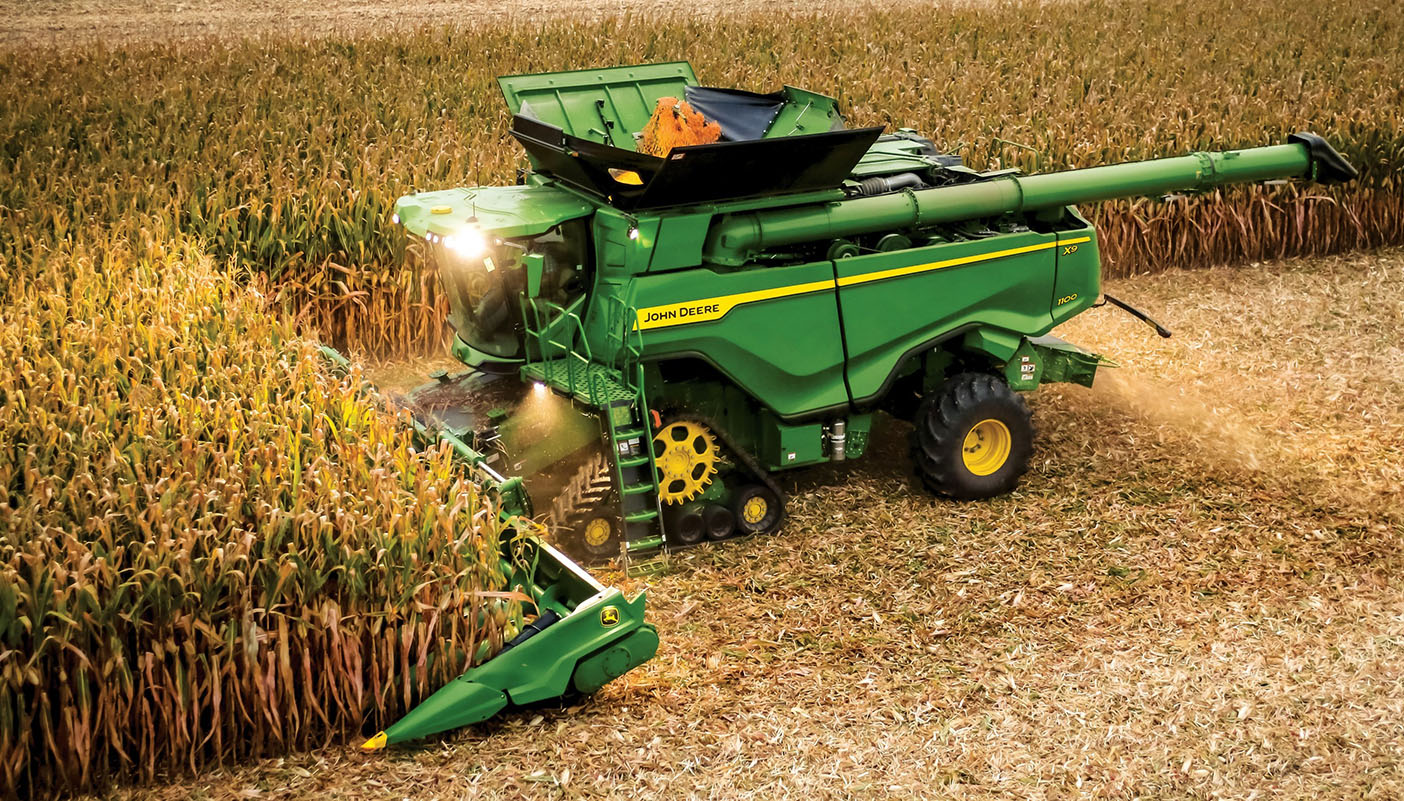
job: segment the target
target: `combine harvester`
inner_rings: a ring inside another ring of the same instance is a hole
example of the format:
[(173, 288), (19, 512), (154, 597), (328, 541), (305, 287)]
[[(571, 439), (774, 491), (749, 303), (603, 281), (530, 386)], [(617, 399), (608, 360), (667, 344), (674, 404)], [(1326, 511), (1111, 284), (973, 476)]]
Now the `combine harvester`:
[[(1208, 190), (1225, 184), (1297, 178), (1328, 182), (1352, 180), (1356, 171), (1318, 135), (1294, 133), (1286, 144), (1028, 176), (1011, 169), (978, 172), (910, 130), (847, 129), (834, 99), (791, 87), (772, 94), (699, 87), (687, 62), (508, 77), (499, 81), (530, 164), (516, 186), (459, 188), (405, 196), (396, 205), (396, 221), (424, 242), (451, 299), (454, 355), (469, 369), (439, 374), (405, 399), (428, 435), (448, 441), (500, 491), (507, 513), (542, 516), (560, 550), (584, 562), (618, 557), (635, 570), (679, 547), (777, 530), (784, 517), (784, 496), (773, 476), (780, 471), (862, 457), (878, 410), (914, 423), (910, 449), (921, 481), (933, 493), (955, 499), (986, 498), (1012, 490), (1027, 467), (1034, 430), (1022, 393), (1054, 381), (1090, 385), (1102, 359), (1046, 333), (1099, 302), (1101, 269), (1095, 229), (1074, 206), (1103, 200)], [(484, 720), (507, 706), (592, 691), (654, 655), (658, 635), (643, 619), (644, 602), (603, 587), (556, 548), (526, 537), (535, 572), (513, 576), (539, 615), (511, 642), (366, 744), (371, 749)]]

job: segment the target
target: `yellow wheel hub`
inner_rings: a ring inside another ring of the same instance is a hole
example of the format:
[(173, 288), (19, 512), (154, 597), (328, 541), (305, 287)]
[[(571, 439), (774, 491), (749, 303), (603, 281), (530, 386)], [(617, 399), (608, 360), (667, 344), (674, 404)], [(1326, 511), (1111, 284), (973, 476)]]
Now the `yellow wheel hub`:
[(608, 519), (602, 518), (594, 518), (586, 525), (583, 536), (587, 544), (593, 547), (603, 546), (609, 539), (611, 532), (611, 525)]
[(690, 421), (678, 421), (666, 425), (658, 431), (654, 438), (654, 455), (659, 474), (660, 500), (665, 503), (676, 504), (694, 499), (710, 484), (717, 471), (719, 455), (713, 435), (704, 425)]
[(765, 517), (768, 512), (768, 504), (765, 498), (758, 496), (753, 496), (745, 501), (742, 507), (741, 512), (743, 520), (747, 523), (753, 525), (760, 523)]
[(994, 419), (985, 419), (973, 426), (965, 437), (962, 454), (964, 466), (974, 475), (984, 476), (996, 473), (1007, 461), (1012, 447), (1012, 436), (1008, 427), (1001, 421)]

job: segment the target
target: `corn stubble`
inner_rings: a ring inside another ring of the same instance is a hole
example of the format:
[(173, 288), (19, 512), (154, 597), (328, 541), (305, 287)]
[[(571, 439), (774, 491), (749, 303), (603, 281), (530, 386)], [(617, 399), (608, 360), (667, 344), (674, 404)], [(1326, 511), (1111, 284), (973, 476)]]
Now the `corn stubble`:
[(0, 589), (0, 796), (98, 787), (114, 778), (143, 779), (256, 754), (310, 747), (392, 718), (463, 669), (465, 655), (484, 639), (499, 641), (513, 611), (476, 593), (504, 588), (497, 546), (512, 531), (499, 521), (494, 499), (464, 477), (444, 450), (415, 451), (406, 426), (361, 389), (359, 376), (331, 377), (315, 351), (234, 276), (187, 249), (136, 258), (114, 243), (51, 258), (41, 267), (3, 272), (5, 312), (0, 341), (7, 363), (0, 385)]
[(203, 238), (212, 253), (265, 273), (285, 304), (330, 341), (373, 355), (400, 356), (441, 342), (445, 301), (435, 279), (389, 219), (395, 198), (408, 191), (477, 183), (509, 183), (525, 159), (506, 131), (508, 119), (493, 78), (500, 74), (689, 58), (705, 83), (767, 91), (785, 82), (836, 95), (854, 125), (912, 126), (979, 166), (1051, 170), (1178, 154), (1192, 150), (1275, 144), (1298, 128), (1321, 132), (1363, 170), (1362, 180), (1345, 188), (1234, 189), (1185, 203), (1121, 202), (1097, 207), (1108, 271), (1114, 275), (1404, 242), (1404, 195), (1398, 181), (1404, 158), (1404, 51), (1397, 47), (1404, 7), (1386, 0), (1344, 0), (1325, 15), (1309, 5), (1250, 0), (1228, 15), (1200, 0), (1131, 4), (1094, 0), (1088, 3), (996, 2), (950, 8), (856, 13), (841, 3), (820, 4), (813, 14), (686, 18), (528, 21), (308, 42), (285, 39), (28, 52), (0, 57), (0, 231), (9, 249), (76, 239), (93, 223), (129, 235), (165, 228)]

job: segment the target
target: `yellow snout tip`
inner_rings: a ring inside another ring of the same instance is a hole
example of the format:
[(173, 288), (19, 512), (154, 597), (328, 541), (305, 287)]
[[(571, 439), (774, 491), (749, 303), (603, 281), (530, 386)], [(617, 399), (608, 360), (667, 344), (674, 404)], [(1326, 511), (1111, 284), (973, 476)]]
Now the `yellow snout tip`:
[(382, 731), (366, 741), (361, 746), (361, 750), (369, 752), (383, 749), (387, 743), (387, 738), (386, 733)]

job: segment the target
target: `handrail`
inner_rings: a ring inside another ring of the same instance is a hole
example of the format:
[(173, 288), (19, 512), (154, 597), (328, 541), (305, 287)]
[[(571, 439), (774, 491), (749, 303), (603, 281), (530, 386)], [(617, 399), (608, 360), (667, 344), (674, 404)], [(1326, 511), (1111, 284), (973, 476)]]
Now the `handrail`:
[[(574, 322), (574, 328), (585, 348), (586, 361), (593, 358), (580, 315), (556, 303), (537, 299), (524, 299), (524, 304), (530, 308), (535, 319), (537, 327), (533, 328), (527, 321), (524, 314), (523, 321), (528, 333), (537, 338), (541, 356), (545, 361), (545, 349), (541, 345), (542, 341), (570, 352), (575, 350), (572, 342), (561, 342), (546, 337), (546, 331), (552, 321), (565, 317)], [(549, 310), (557, 312), (557, 316), (546, 323), (541, 323), (541, 304)]]
[[(536, 340), (538, 358), (543, 366), (543, 377), (549, 372), (549, 365), (563, 359), (567, 361), (565, 380), (567, 391), (574, 396), (577, 389), (577, 371), (570, 361), (571, 357), (587, 370), (593, 359), (593, 354), (580, 316), (560, 305), (546, 300), (523, 298), (523, 324), (527, 334)], [(549, 336), (547, 332), (552, 323), (564, 318), (574, 323), (571, 335), (564, 343)], [(549, 312), (554, 312), (552, 318), (542, 323), (542, 306)], [(561, 355), (547, 355), (547, 345), (562, 351)], [(584, 346), (583, 356), (576, 347), (577, 340)], [(525, 313), (528, 307), (531, 314)], [(529, 353), (526, 360), (531, 361)]]
[[(550, 376), (550, 366), (565, 360), (564, 389), (573, 396), (584, 388), (595, 402), (603, 398), (612, 377), (588, 368), (596, 361), (581, 315), (556, 303), (542, 299), (523, 298), (523, 325), (527, 336), (534, 339), (543, 376)], [(610, 363), (606, 365), (626, 391), (639, 396), (642, 392), (642, 372), (639, 368), (643, 350), (642, 332), (637, 326), (637, 308), (616, 294), (607, 294), (605, 312), (607, 316), (604, 328), (608, 343), (614, 345)], [(568, 318), (570, 322), (565, 328), (568, 334), (563, 341), (551, 336), (551, 327), (563, 318)], [(529, 352), (525, 360), (530, 364), (533, 360)], [(578, 373), (582, 368), (585, 372), (584, 377)]]

